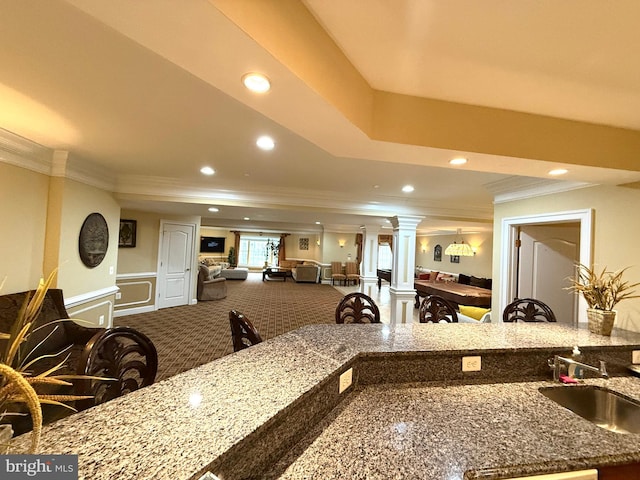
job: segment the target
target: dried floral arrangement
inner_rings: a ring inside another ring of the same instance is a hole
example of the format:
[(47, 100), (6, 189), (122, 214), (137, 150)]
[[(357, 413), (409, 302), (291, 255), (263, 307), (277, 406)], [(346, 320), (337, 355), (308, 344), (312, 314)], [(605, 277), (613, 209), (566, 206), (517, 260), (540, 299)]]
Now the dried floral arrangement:
[[(69, 395), (54, 395), (37, 392), (42, 386), (71, 386), (70, 379), (96, 379), (96, 377), (80, 375), (63, 375), (54, 373), (60, 371), (69, 358), (69, 354), (57, 365), (39, 374), (33, 374), (33, 367), (46, 356), (29, 360), (30, 352), (23, 352), (21, 348), (27, 341), (31, 333), (38, 329), (33, 327), (41, 311), (45, 296), (56, 274), (54, 270), (46, 280), (41, 279), (37, 288), (32, 295), (28, 295), (20, 309), (9, 333), (0, 333), (0, 340), (7, 340), (6, 348), (0, 352), (0, 424), (10, 415), (25, 415), (21, 413), (14, 413), (9, 410), (9, 403), (25, 403), (32, 418), (33, 428), (29, 453), (36, 453), (39, 445), (42, 427), (42, 403), (62, 406), (75, 412), (75, 408), (65, 403), (76, 400), (93, 398), (89, 396)], [(61, 351), (48, 356), (63, 355), (68, 348)], [(51, 323), (70, 321), (69, 319), (62, 319)], [(47, 336), (39, 345), (47, 341)]]
[(629, 284), (629, 282), (623, 280), (623, 274), (629, 267), (614, 272), (610, 271), (605, 266), (601, 271), (597, 271), (594, 267), (590, 268), (581, 264), (577, 264), (577, 278), (569, 278), (571, 285), (566, 289), (582, 294), (590, 308), (606, 311), (611, 311), (621, 301), (625, 299), (640, 298), (640, 295), (636, 295), (634, 289), (640, 285), (640, 283)]

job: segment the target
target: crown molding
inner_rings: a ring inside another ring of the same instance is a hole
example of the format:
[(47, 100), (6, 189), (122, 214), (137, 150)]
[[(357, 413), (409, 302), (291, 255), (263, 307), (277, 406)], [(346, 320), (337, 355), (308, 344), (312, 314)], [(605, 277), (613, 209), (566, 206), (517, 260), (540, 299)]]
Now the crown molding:
[(0, 130), (0, 161), (9, 164), (30, 170), (42, 174), (50, 175), (51, 169), (51, 160), (52, 150), (25, 138), (21, 137), (1, 128)]
[(512, 176), (498, 181), (485, 184), (485, 186), (494, 196), (494, 204), (499, 204), (524, 199), (565, 192), (578, 189), (594, 186), (593, 183), (552, 180), (540, 178)]
[(213, 203), (224, 205), (254, 207), (260, 205), (266, 208), (295, 207), (329, 209), (338, 213), (384, 217), (402, 215), (468, 219), (476, 221), (489, 220), (493, 218), (493, 208), (465, 207), (453, 207), (439, 204), (416, 201), (410, 202), (405, 199), (378, 197), (374, 199), (355, 198), (347, 193), (343, 195), (334, 192), (316, 191), (298, 188), (263, 189), (240, 187), (234, 190), (235, 186), (229, 185), (224, 188), (214, 188), (202, 186), (195, 186), (169, 178), (127, 175), (119, 176), (115, 190), (118, 195), (176, 202)]

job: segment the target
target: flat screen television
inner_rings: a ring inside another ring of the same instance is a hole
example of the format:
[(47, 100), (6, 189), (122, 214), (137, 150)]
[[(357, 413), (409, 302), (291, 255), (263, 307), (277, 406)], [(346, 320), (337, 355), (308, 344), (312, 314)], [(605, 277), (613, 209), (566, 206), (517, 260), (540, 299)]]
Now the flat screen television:
[(225, 253), (225, 237), (218, 237), (202, 236), (200, 244), (200, 252), (209, 253)]

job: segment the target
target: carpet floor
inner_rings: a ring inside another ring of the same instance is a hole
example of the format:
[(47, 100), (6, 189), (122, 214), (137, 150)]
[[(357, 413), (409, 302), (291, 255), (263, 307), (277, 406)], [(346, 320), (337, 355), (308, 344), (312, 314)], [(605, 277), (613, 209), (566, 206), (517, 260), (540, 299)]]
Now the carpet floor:
[(335, 324), (334, 310), (344, 294), (329, 285), (306, 283), (296, 283), (290, 279), (285, 282), (279, 279), (262, 281), (262, 274), (250, 272), (246, 280), (227, 280), (228, 297), (221, 300), (200, 302), (196, 305), (168, 308), (146, 313), (114, 318), (114, 326), (129, 326), (147, 335), (158, 349), (159, 365), (156, 381), (162, 380), (233, 352), (229, 321), (229, 310), (234, 309), (246, 315), (265, 340), (309, 324)]

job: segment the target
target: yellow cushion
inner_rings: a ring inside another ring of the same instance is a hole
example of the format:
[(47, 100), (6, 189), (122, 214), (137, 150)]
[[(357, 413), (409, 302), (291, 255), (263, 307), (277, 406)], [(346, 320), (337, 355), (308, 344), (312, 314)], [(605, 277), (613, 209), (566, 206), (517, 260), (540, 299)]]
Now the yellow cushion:
[(459, 309), (460, 313), (476, 320), (479, 320), (491, 309), (478, 307), (471, 306), (459, 305)]

